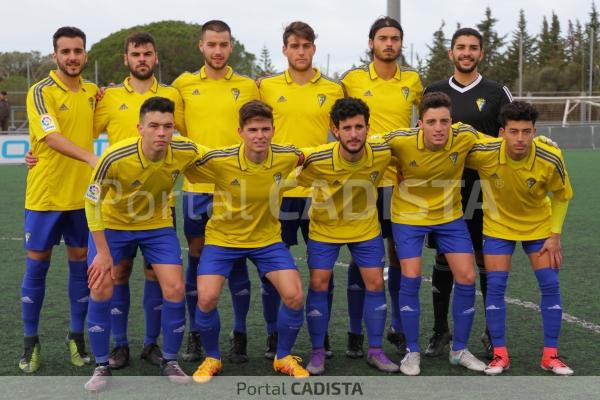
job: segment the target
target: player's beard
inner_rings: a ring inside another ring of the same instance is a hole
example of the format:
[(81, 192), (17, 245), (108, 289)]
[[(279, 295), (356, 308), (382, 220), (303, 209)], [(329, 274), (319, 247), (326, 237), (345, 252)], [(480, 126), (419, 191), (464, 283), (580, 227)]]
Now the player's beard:
[(154, 74), (154, 72), (155, 66), (148, 66), (148, 70), (145, 72), (141, 72), (135, 69), (130, 67), (129, 70), (131, 74), (132, 75), (137, 79), (142, 81), (146, 80), (151, 79)]
[(365, 146), (365, 141), (362, 142), (359, 148), (355, 149), (352, 149), (347, 146), (344, 142), (340, 140), (340, 144), (344, 149), (346, 151), (351, 154), (357, 154), (363, 151), (363, 150)]
[(465, 68), (461, 66), (460, 61), (457, 59), (453, 59), (454, 64), (456, 69), (460, 72), (466, 74), (470, 73), (476, 70), (478, 66), (479, 61), (476, 59), (472, 59), (473, 64), (469, 68)]
[(395, 63), (396, 61), (400, 56), (402, 51), (394, 52), (393, 51), (389, 52), (379, 51), (378, 49), (374, 48), (373, 51), (373, 58), (386, 63)]
[(84, 68), (85, 68), (86, 62), (84, 61), (80, 66), (79, 64), (79, 69), (74, 73), (69, 71), (68, 66), (65, 64), (57, 62), (57, 66), (59, 70), (67, 76), (74, 78), (80, 76)]
[(205, 63), (212, 69), (218, 71), (223, 69), (227, 67), (228, 63), (228, 59), (224, 59), (224, 63), (223, 61), (222, 65), (215, 65), (209, 58), (205, 58)]

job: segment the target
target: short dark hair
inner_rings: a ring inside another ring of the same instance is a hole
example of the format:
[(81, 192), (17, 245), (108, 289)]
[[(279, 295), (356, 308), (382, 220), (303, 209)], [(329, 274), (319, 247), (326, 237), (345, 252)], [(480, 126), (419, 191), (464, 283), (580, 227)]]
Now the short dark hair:
[(157, 96), (146, 99), (140, 108), (140, 122), (145, 115), (150, 112), (170, 113), (174, 114), (175, 107), (175, 103), (169, 99), (162, 97)]
[(228, 24), (223, 21), (219, 20), (209, 20), (202, 25), (201, 32), (201, 37), (204, 37), (205, 32), (209, 30), (212, 31), (220, 33), (223, 32), (228, 32), (230, 37), (231, 37), (231, 29)]
[(239, 110), (239, 127), (242, 128), (252, 119), (257, 118), (261, 118), (268, 119), (273, 123), (273, 109), (267, 104), (261, 101), (257, 100), (253, 100), (244, 104)]
[(387, 27), (397, 28), (400, 32), (400, 37), (403, 41), (403, 30), (399, 22), (395, 19), (388, 16), (378, 18), (371, 26), (369, 33), (369, 39), (373, 40), (377, 32), (381, 29)]
[(7, 92), (5, 91), (1, 91), (0, 94), (4, 95), (5, 97), (7, 94)]
[(76, 38), (77, 36), (83, 40), (84, 50), (86, 45), (86, 36), (84, 32), (78, 28), (69, 26), (59, 28), (54, 34), (53, 37), (53, 47), (55, 52), (57, 49), (57, 41), (62, 37)]
[(419, 116), (421, 120), (425, 112), (431, 108), (441, 108), (445, 107), (451, 110), (452, 105), (450, 97), (446, 93), (440, 92), (429, 92), (423, 96), (418, 108)]
[(294, 21), (286, 26), (284, 30), (283, 37), (283, 43), (286, 47), (288, 40), (291, 35), (295, 35), (314, 43), (316, 39), (316, 35), (312, 27), (306, 23), (301, 21)]
[(364, 117), (366, 125), (369, 121), (370, 113), (368, 105), (362, 100), (357, 98), (349, 97), (347, 98), (343, 98), (336, 100), (331, 110), (330, 115), (332, 121), (335, 127), (339, 129), (339, 122), (360, 115)]
[(135, 47), (146, 44), (150, 43), (153, 47), (156, 52), (156, 45), (154, 37), (150, 33), (144, 32), (133, 32), (126, 38), (124, 46), (124, 51), (125, 55), (128, 51), (128, 47), (130, 43)]
[(529, 103), (522, 101), (514, 101), (503, 106), (500, 112), (499, 116), (499, 120), (502, 127), (505, 127), (508, 121), (531, 121), (534, 126), (538, 118), (539, 114), (535, 107)]
[(451, 40), (451, 44), (450, 48), (452, 49), (454, 46), (457, 39), (462, 36), (474, 36), (478, 39), (480, 47), (481, 49), (482, 47), (482, 36), (480, 32), (473, 28), (467, 28), (461, 28), (456, 31), (453, 35)]

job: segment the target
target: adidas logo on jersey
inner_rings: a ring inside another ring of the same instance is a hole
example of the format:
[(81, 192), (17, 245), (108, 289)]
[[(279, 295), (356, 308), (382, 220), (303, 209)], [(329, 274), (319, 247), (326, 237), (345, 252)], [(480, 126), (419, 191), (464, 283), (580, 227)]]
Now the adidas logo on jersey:
[(104, 332), (104, 328), (98, 325), (94, 325), (88, 329), (88, 332), (93, 333), (99, 333)]
[(282, 95), (278, 98), (277, 102), (280, 103), (285, 102), (288, 100)]
[(192, 93), (192, 95), (197, 96), (195, 95), (200, 95), (200, 91), (197, 89), (195, 89)]
[(135, 187), (140, 186), (143, 184), (138, 180), (136, 179), (131, 185), (131, 187)]
[(412, 312), (416, 311), (409, 306), (407, 305), (403, 307), (400, 310), (400, 312)]
[(67, 111), (70, 109), (63, 103), (59, 108), (60, 111)]
[(333, 186), (342, 186), (342, 184), (339, 180), (335, 180), (333, 183)]
[(383, 311), (387, 310), (387, 305), (385, 304), (383, 304), (381, 305), (376, 308), (375, 307), (375, 311)]
[(235, 292), (235, 296), (248, 296), (250, 295), (250, 291), (247, 289), (243, 289), (236, 293)]
[(123, 313), (122, 311), (115, 307), (116, 308), (112, 308), (110, 312), (111, 315), (122, 315)]
[(323, 315), (319, 310), (315, 309), (312, 310), (306, 314), (308, 318), (309, 317), (314, 318), (323, 316)]
[(231, 181), (230, 185), (233, 186), (240, 186), (240, 184), (238, 180), (236, 179), (235, 179)]
[(119, 110), (127, 110), (128, 108), (126, 104), (124, 102), (119, 108)]
[(366, 90), (368, 91), (365, 91), (363, 95), (366, 97), (372, 97), (373, 95), (371, 91), (370, 90)]
[(409, 167), (418, 167), (418, 165), (416, 161), (414, 160), (413, 160), (409, 163)]
[(173, 330), (173, 333), (183, 333), (185, 330), (185, 324)]
[(34, 304), (34, 302), (31, 298), (27, 296), (23, 296), (21, 299), (22, 302), (28, 304)]
[(490, 175), (490, 178), (493, 179), (500, 179), (499, 175), (496, 173), (494, 173)]

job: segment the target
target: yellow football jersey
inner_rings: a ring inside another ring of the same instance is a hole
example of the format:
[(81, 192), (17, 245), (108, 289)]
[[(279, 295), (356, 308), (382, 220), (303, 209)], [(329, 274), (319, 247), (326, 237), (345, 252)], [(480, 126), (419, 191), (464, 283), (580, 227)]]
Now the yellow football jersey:
[(95, 101), (98, 88), (93, 83), (80, 79), (80, 89), (76, 92), (71, 91), (59, 78), (55, 71), (51, 71), (48, 77), (33, 85), (28, 91), (26, 105), (29, 125), (31, 150), (38, 158), (38, 164), (28, 171), (25, 204), (26, 209), (38, 211), (67, 211), (85, 208), (83, 199), (92, 169), (85, 163), (63, 155), (49, 147), (43, 139), (48, 135), (55, 132), (59, 133), (76, 145), (91, 152), (93, 151), (93, 124)]
[[(336, 100), (343, 97), (343, 90), (340, 84), (331, 80), (320, 73), (318, 69), (314, 67), (315, 75), (308, 84), (300, 85), (294, 82), (288, 70), (280, 74), (262, 79), (259, 83), (259, 89), (261, 100), (273, 107), (275, 133), (272, 142), (283, 145), (293, 145), (297, 147), (315, 147), (327, 143), (329, 138), (330, 124), (330, 111)], [(284, 197), (310, 197), (310, 191), (300, 187), (286, 192)]]
[[(346, 96), (362, 99), (369, 106), (370, 114), (370, 134), (374, 136), (400, 129), (405, 129), (411, 126), (413, 106), (418, 106), (423, 94), (423, 88), (420, 77), (416, 71), (408, 68), (397, 66), (395, 76), (389, 80), (384, 80), (377, 75), (373, 63), (364, 66), (352, 69), (343, 74), (341, 80)], [(396, 181), (396, 170), (395, 166), (390, 166), (381, 182), (381, 186), (392, 186)]]
[(296, 167), (303, 158), (302, 153), (295, 148), (272, 144), (267, 157), (262, 164), (254, 164), (244, 157), (244, 144), (233, 147), (210, 151), (203, 156), (201, 160), (196, 163), (196, 167), (186, 172), (186, 177), (192, 182), (211, 180), (215, 183), (213, 206), (213, 213), (206, 226), (206, 243), (225, 247), (246, 248), (263, 247), (281, 241), (281, 229), (278, 217), (282, 196), (282, 187), (286, 178)]
[(567, 202), (574, 194), (560, 149), (545, 144), (534, 140), (529, 157), (518, 162), (510, 159), (506, 153), (504, 139), (493, 139), (474, 146), (467, 156), (466, 167), (478, 170), (482, 185), (484, 218), (483, 233), (489, 236), (510, 240), (531, 240), (544, 239), (550, 236), (552, 211), (549, 193), (556, 199)]
[(155, 229), (172, 226), (172, 215), (168, 200), (176, 179), (198, 160), (205, 151), (204, 147), (197, 145), (188, 138), (177, 136), (172, 139), (164, 160), (160, 162), (152, 162), (144, 156), (141, 146), (142, 141), (141, 137), (125, 139), (106, 150), (94, 170), (85, 200), (96, 205), (101, 204), (103, 225), (107, 228), (119, 230), (142, 230)]
[(369, 240), (380, 234), (377, 210), (377, 187), (392, 157), (388, 144), (366, 143), (364, 156), (358, 162), (352, 163), (344, 160), (339, 151), (340, 145), (338, 141), (310, 149), (302, 149), (305, 159), (302, 169), (297, 177), (298, 185), (313, 188), (312, 201), (309, 213), (310, 218), (309, 237), (313, 240), (330, 243), (351, 243)]
[(94, 116), (94, 128), (96, 135), (106, 131), (110, 146), (129, 137), (139, 137), (137, 126), (139, 121), (140, 107), (148, 98), (158, 96), (167, 98), (175, 103), (175, 112), (174, 116), (176, 129), (182, 134), (186, 134), (183, 102), (178, 91), (171, 86), (160, 84), (153, 76), (153, 83), (150, 90), (142, 94), (136, 92), (129, 82), (130, 77), (127, 77), (122, 84), (107, 88), (102, 99), (98, 102)]
[(404, 131), (400, 130), (388, 134), (384, 137), (392, 150), (392, 154), (398, 159), (398, 165), (403, 177), (402, 181), (394, 187), (391, 209), (392, 214), (391, 219), (395, 223), (424, 226), (441, 224), (453, 221), (463, 215), (461, 203), (461, 179), (467, 154), (480, 138), (480, 133), (470, 126), (462, 123), (456, 123), (451, 126), (448, 140), (444, 148), (438, 151), (430, 151), (424, 146), (423, 131), (417, 128)]
[[(258, 88), (252, 79), (235, 73), (228, 65), (226, 77), (217, 80), (209, 78), (206, 74), (205, 67), (194, 73), (185, 72), (176, 79), (172, 84), (181, 94), (185, 107), (185, 120), (189, 138), (202, 145), (211, 148), (227, 147), (239, 144), (241, 140), (238, 133), (239, 119), (238, 113), (241, 106), (249, 101), (259, 99)], [(188, 180), (184, 179), (183, 191), (202, 193), (213, 193), (214, 185), (205, 183), (192, 185)]]

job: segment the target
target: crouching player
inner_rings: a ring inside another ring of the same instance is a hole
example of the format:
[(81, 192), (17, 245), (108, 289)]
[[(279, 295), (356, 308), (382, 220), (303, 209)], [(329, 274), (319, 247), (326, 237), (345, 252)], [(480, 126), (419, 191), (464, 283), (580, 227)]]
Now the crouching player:
[(377, 214), (377, 186), (391, 160), (391, 153), (388, 144), (374, 144), (366, 142), (369, 126), (369, 109), (363, 101), (355, 98), (344, 98), (336, 101), (331, 111), (333, 132), (338, 141), (304, 151), (306, 158), (302, 170), (297, 178), (299, 185), (314, 188), (310, 212), (309, 240), (307, 246), (310, 283), (306, 306), (306, 317), (312, 344), (312, 354), (307, 369), (312, 375), (319, 375), (325, 372), (325, 337), (329, 323), (328, 286), (341, 245), (347, 245), (354, 261), (358, 266), (366, 287), (366, 292), (363, 316), (367, 329), (369, 344), (367, 363), (384, 372), (397, 372), (400, 368), (388, 359), (382, 349), (382, 340), (387, 311), (383, 275), (385, 251)]
[(272, 365), (276, 371), (297, 377), (305, 377), (310, 374), (298, 363), (299, 358), (292, 355), (291, 350), (304, 320), (303, 291), (300, 276), (289, 251), (281, 240), (281, 228), (278, 217), (282, 196), (281, 190), (286, 177), (303, 161), (303, 154), (293, 147), (286, 147), (270, 143), (274, 133), (272, 108), (259, 101), (250, 101), (239, 109), (239, 131), (242, 141), (241, 145), (208, 152), (196, 164), (195, 175), (185, 174), (190, 181), (209, 180), (215, 184), (213, 213), (206, 226), (206, 242), (197, 271), (198, 303), (195, 319), (206, 354), (206, 358), (193, 375), (194, 382), (202, 383), (207, 382), (222, 370), (221, 356), (219, 348), (220, 321), (217, 304), (225, 280), (229, 275), (235, 262), (248, 258), (257, 266), (261, 278), (265, 277), (274, 285), (283, 302), (278, 312), (277, 325), (277, 353)]
[(481, 177), (484, 203), (484, 242), (483, 249), (485, 265), (488, 277), (488, 290), (486, 300), (486, 317), (495, 356), (485, 370), (487, 375), (497, 375), (509, 368), (510, 363), (505, 338), (506, 307), (504, 298), (511, 264), (511, 259), (517, 241), (521, 241), (539, 284), (541, 299), (540, 309), (543, 323), (544, 345), (541, 368), (559, 375), (572, 375), (574, 371), (559, 359), (557, 349), (561, 324), (562, 312), (558, 275), (562, 262), (560, 236), (568, 205), (573, 193), (560, 149), (534, 140), (535, 124), (538, 114), (532, 105), (519, 101), (505, 105), (500, 114), (500, 139), (494, 139), (485, 144), (476, 145), (471, 151), (467, 159), (467, 167), (478, 170)]
[(471, 126), (460, 123), (452, 124), (450, 111), (451, 99), (444, 93), (434, 92), (424, 96), (419, 106), (419, 129), (395, 131), (384, 136), (392, 150), (392, 154), (399, 160), (398, 168), (404, 178), (394, 189), (392, 200), (392, 230), (402, 273), (399, 298), (400, 314), (407, 344), (407, 352), (399, 369), (406, 375), (420, 375), (419, 319), (420, 315), (419, 290), (421, 285), (422, 251), (425, 234), (434, 234), (441, 253), (445, 254), (454, 276), (454, 293), (452, 312), (454, 321), (453, 342), (449, 357), (450, 363), (476, 371), (483, 371), (486, 365), (468, 351), (467, 346), (475, 311), (475, 275), (472, 244), (467, 227), (463, 219), (460, 190), (460, 182), (467, 154), (482, 136)]
[(188, 138), (174, 137), (174, 103), (166, 98), (152, 97), (145, 101), (140, 108), (139, 137), (120, 141), (105, 152), (93, 172), (92, 179), (85, 197), (86, 216), (90, 230), (88, 261), (88, 282), (91, 293), (88, 310), (88, 334), (97, 365), (91, 378), (84, 387), (89, 391), (100, 391), (106, 387), (111, 372), (109, 366), (110, 307), (114, 284), (115, 266), (138, 246), (156, 274), (163, 293), (161, 324), (164, 344), (160, 373), (176, 383), (187, 383), (192, 380), (180, 369), (176, 359), (182, 340), (185, 327), (185, 308), (181, 253), (180, 246), (174, 229), (168, 199), (173, 186), (179, 174), (184, 173), (204, 152)]

